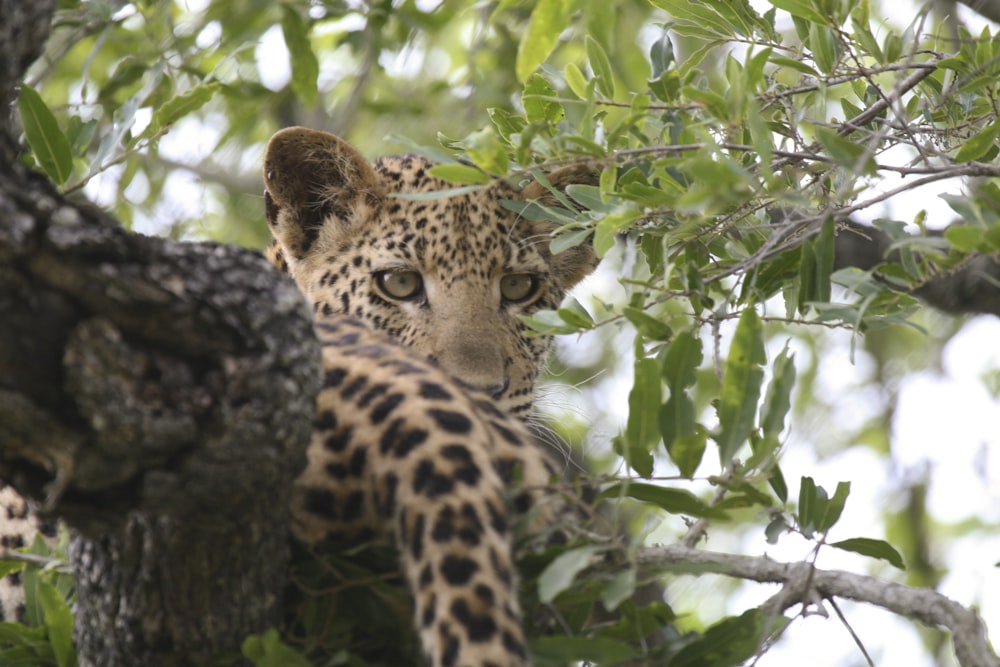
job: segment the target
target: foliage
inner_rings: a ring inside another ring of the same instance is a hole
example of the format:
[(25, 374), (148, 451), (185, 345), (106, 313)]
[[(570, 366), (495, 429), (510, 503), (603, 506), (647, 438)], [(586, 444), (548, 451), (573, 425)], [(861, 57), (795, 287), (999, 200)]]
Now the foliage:
[(0, 572), (4, 576), (19, 572), (25, 595), (25, 615), (23, 623), (11, 622), (0, 622), (0, 664), (28, 667), (75, 667), (77, 663), (75, 650), (73, 646), (73, 616), (71, 611), (73, 580), (66, 561), (67, 532), (62, 528), (54, 548), (50, 548), (39, 534), (30, 546), (18, 550), (25, 554), (25, 559), (0, 560)]
[[(833, 547), (902, 567), (906, 555), (913, 583), (934, 584), (941, 576), (921, 556), (931, 522), (924, 508), (890, 529), (908, 545), (903, 555), (884, 540), (838, 530), (853, 485), (841, 481), (830, 496), (805, 468), (790, 470), (782, 456), (790, 447), (827, 447), (831, 431), (885, 453), (892, 404), (862, 424), (838, 424), (799, 443), (790, 434), (790, 423), (815, 423), (836, 409), (817, 379), (824, 354), (871, 354), (883, 380), (897, 355), (925, 344), (912, 332), (922, 326), (949, 336), (958, 328), (919, 311), (915, 290), (966, 265), (972, 253), (1000, 252), (997, 96), (1000, 92), (1000, 31), (943, 25), (924, 12), (898, 27), (884, 15), (890, 8), (868, 0), (772, 0), (762, 3), (675, 0), (442, 2), (335, 1), (140, 2), (63, 0), (49, 53), (24, 86), (19, 109), (31, 159), (67, 192), (84, 190), (138, 230), (259, 245), (265, 240), (257, 173), (263, 141), (282, 125), (303, 124), (338, 131), (370, 153), (403, 148), (434, 157), (437, 174), (467, 188), (500, 176), (519, 181), (565, 163), (585, 162), (601, 169), (600, 186), (571, 186), (558, 210), (531, 203), (519, 212), (562, 221), (553, 251), (591, 242), (614, 275), (614, 286), (527, 321), (539, 333), (584, 334), (605, 345), (595, 356), (607, 362), (630, 347), (632, 383), (623, 430), (612, 441), (614, 477), (603, 481), (601, 496), (692, 545), (707, 532), (764, 535), (772, 545), (796, 534), (810, 540), (810, 560)], [(672, 664), (735, 665), (767, 650), (786, 626), (752, 608), (705, 616), (631, 600), (649, 574), (633, 564), (631, 547), (584, 540), (524, 559), (526, 604), (552, 618), (533, 645), (542, 664), (619, 662), (642, 650), (674, 654)], [(349, 643), (398, 631), (376, 620), (405, 617), (383, 575), (337, 553), (324, 567), (344, 579), (377, 583), (330, 597), (305, 595), (286, 644), (271, 634), (248, 642), (243, 651), (259, 665), (292, 664), (291, 651), (318, 664), (362, 664)], [(892, 237), (894, 255), (874, 268), (834, 268), (835, 244), (846, 220), (861, 216)], [(965, 193), (944, 195), (957, 222), (940, 235), (927, 232), (951, 221), (887, 217), (883, 205), (947, 179), (963, 179)], [(594, 622), (589, 610), (595, 602), (620, 613), (616, 621)], [(679, 618), (678, 624), (648, 650), (640, 639)], [(324, 589), (312, 572), (296, 580), (305, 592)], [(834, 329), (849, 332), (850, 352), (831, 342)], [(593, 374), (588, 368), (562, 369), (568, 381)], [(928, 639), (928, 653), (938, 655), (941, 637)], [(881, 182), (899, 176), (902, 184), (885, 189)], [(958, 48), (943, 35), (957, 28)]]

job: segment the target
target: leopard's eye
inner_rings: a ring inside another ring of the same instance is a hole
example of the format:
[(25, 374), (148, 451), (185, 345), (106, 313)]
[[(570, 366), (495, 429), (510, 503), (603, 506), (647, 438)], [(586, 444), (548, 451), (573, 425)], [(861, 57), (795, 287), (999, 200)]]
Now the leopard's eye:
[(500, 291), (504, 300), (514, 303), (524, 302), (532, 297), (537, 293), (540, 283), (537, 275), (526, 273), (517, 273), (503, 276), (500, 282)]
[(400, 300), (406, 300), (413, 299), (421, 293), (423, 285), (420, 273), (416, 271), (403, 269), (376, 272), (374, 279), (376, 286), (389, 298)]

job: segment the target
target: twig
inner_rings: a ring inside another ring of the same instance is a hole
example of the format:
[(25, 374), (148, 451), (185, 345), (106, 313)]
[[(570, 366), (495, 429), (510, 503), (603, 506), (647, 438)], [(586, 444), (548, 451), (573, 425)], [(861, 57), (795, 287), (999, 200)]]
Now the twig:
[(23, 562), (29, 564), (37, 565), (44, 568), (51, 567), (56, 569), (61, 572), (71, 573), (72, 569), (64, 559), (36, 554), (4, 549), (0, 549), (0, 560)]
[(932, 590), (914, 588), (868, 576), (840, 571), (817, 569), (807, 562), (791, 563), (779, 562), (766, 557), (755, 557), (698, 550), (682, 546), (642, 547), (636, 554), (636, 563), (640, 566), (676, 569), (680, 571), (690, 568), (698, 573), (714, 573), (764, 583), (778, 583), (786, 585), (782, 593), (771, 598), (763, 607), (769, 612), (780, 613), (793, 605), (818, 599), (839, 597), (870, 604), (933, 627), (945, 628), (951, 632), (958, 661), (962, 667), (998, 667), (1000, 660), (989, 644), (984, 623), (977, 613)]

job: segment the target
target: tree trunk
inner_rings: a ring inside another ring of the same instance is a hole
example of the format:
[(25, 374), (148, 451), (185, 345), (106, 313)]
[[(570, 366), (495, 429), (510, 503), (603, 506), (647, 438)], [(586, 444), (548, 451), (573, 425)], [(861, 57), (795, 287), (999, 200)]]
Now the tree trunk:
[[(77, 579), (76, 638), (81, 665), (108, 667), (205, 664), (212, 655), (237, 654), (245, 636), (279, 625), (287, 557), (288, 491), (304, 459), (318, 385), (319, 354), (308, 309), (295, 288), (254, 253), (212, 244), (184, 244), (129, 234), (100, 213), (65, 201), (44, 178), (29, 172), (18, 162), (10, 117), (0, 117), (0, 477), (39, 503), (43, 513), (64, 519), (76, 532), (71, 550)], [(1, 108), (9, 109), (17, 82), (45, 40), (54, 2), (0, 1), (0, 87)]]

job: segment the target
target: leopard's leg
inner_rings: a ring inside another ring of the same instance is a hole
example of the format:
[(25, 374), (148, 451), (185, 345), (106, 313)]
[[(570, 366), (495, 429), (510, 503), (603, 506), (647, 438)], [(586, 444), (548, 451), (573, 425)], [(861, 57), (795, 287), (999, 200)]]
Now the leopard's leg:
[(508, 489), (494, 465), (498, 439), (524, 438), (522, 447), (530, 447), (518, 424), (509, 421), (503, 432), (477, 409), (474, 401), (448, 376), (406, 350), (352, 322), (343, 319), (335, 325), (317, 325), (324, 345), (325, 388), (319, 400), (317, 427), (309, 453), (309, 465), (296, 484), (293, 508), (298, 536), (310, 542), (335, 534), (341, 536), (361, 535), (373, 525), (394, 538), (400, 553), (404, 576), (415, 602), (415, 623), (429, 663), (435, 667), (522, 667), (530, 665), (518, 601), (507, 500)]

